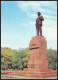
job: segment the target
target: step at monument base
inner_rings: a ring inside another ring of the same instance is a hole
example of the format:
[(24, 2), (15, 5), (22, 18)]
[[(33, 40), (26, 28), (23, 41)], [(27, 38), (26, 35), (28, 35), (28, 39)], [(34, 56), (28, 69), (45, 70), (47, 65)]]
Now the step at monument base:
[(17, 71), (10, 74), (21, 76), (33, 77), (33, 78), (37, 77), (38, 78), (44, 78), (53, 77), (57, 77), (57, 71), (50, 71), (44, 72), (40, 72), (36, 71), (38, 72), (34, 71)]

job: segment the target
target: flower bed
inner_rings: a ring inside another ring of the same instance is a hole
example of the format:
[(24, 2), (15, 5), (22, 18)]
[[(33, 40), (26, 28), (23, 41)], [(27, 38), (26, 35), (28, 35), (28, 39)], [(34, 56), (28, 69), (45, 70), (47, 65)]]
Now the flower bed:
[(1, 74), (11, 74), (11, 71), (2, 71)]

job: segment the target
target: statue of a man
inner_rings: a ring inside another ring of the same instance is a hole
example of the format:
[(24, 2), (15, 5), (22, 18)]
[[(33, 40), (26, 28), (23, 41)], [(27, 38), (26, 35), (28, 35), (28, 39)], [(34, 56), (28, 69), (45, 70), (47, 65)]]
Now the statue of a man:
[(36, 20), (36, 30), (38, 36), (40, 31), (40, 33), (41, 37), (42, 35), (42, 21), (44, 21), (44, 18), (42, 17), (40, 12), (38, 12), (38, 18)]

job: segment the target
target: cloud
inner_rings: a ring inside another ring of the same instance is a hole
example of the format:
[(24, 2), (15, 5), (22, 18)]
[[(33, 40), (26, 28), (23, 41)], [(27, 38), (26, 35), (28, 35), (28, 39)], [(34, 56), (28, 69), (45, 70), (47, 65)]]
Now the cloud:
[[(49, 8), (55, 10), (57, 10), (57, 2), (55, 1), (17, 1), (18, 7), (23, 10), (26, 11), (32, 11), (30, 10), (35, 11), (39, 11), (43, 12), (44, 10), (44, 12), (55, 13), (54, 11), (50, 10), (49, 9)], [(48, 7), (48, 9), (45, 8)]]
[(47, 19), (47, 21), (46, 19), (43, 23), (43, 27), (42, 25), (44, 35), (48, 38), (46, 39), (57, 40), (57, 21), (55, 20), (56, 21), (52, 20)]
[(47, 19), (43, 21), (43, 26), (48, 27), (53, 27), (53, 26), (57, 27), (57, 21), (55, 20), (56, 21), (53, 20)]
[(35, 21), (30, 21), (26, 23), (22, 23), (23, 27), (29, 27), (27, 26), (34, 27), (35, 25)]
[(48, 15), (44, 15), (43, 13), (43, 17), (47, 19), (57, 20), (57, 16)]
[(33, 9), (34, 10), (41, 6), (39, 2), (38, 4), (36, 1), (19, 1), (18, 3), (18, 7), (25, 11), (27, 11)]
[(57, 1), (42, 1), (40, 2), (43, 6), (52, 8), (53, 9), (57, 8)]
[(43, 29), (43, 37), (44, 35), (47, 41), (47, 48), (50, 49), (50, 48), (58, 50), (57, 49), (57, 27), (55, 26), (51, 27), (42, 27)]
[(41, 8), (38, 10), (42, 13), (48, 14), (52, 14), (57, 15), (57, 11), (47, 9), (43, 8)]
[(27, 14), (29, 18), (33, 18), (36, 19), (37, 17), (37, 15), (34, 11), (33, 13), (29, 12)]
[(43, 35), (45, 35), (47, 39), (52, 40), (56, 40), (57, 42), (57, 27), (55, 26), (51, 27), (42, 27), (43, 29), (43, 33), (46, 33)]

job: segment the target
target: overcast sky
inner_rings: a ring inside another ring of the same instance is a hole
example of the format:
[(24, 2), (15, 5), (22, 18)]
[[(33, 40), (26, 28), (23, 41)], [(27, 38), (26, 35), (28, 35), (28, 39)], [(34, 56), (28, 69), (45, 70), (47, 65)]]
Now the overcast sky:
[(35, 24), (37, 16), (37, 12), (41, 12), (41, 13), (44, 18), (42, 29), (43, 31), (43, 36), (46, 38), (47, 42), (47, 48), (50, 49), (50, 48), (58, 50), (57, 49), (57, 1), (1, 1), (1, 47), (8, 47), (13, 49), (24, 48), (28, 47), (31, 39), (32, 37), (36, 36), (36, 29)]

